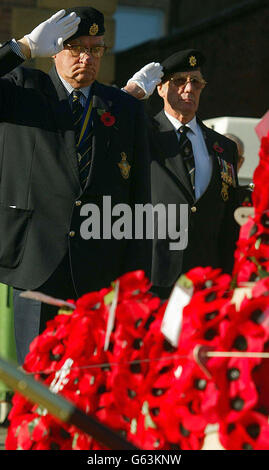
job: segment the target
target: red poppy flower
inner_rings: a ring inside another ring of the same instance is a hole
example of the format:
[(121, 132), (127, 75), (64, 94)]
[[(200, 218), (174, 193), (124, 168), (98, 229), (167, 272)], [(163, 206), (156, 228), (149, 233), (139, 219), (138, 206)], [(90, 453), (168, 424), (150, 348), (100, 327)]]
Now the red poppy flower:
[(163, 450), (167, 450), (171, 448), (164, 434), (150, 422), (150, 426), (144, 414), (140, 414), (137, 420), (134, 422), (136, 426), (136, 431), (133, 435), (130, 432), (129, 437), (132, 442), (141, 449), (147, 450), (151, 449), (156, 451), (160, 449)]
[(8, 450), (17, 450), (18, 448), (18, 438), (21, 433), (21, 426), (26, 416), (30, 422), (33, 418), (33, 415), (29, 413), (30, 414), (23, 414), (16, 416), (11, 417), (10, 420), (10, 425), (9, 425), (7, 434), (5, 442), (5, 449)]
[(163, 430), (167, 440), (171, 444), (177, 444), (181, 450), (197, 450), (201, 449), (205, 434), (204, 433), (206, 421), (202, 415), (199, 415), (190, 410), (190, 406), (183, 406), (178, 403), (176, 407), (171, 407), (167, 408), (166, 420), (163, 424)]
[(269, 430), (268, 418), (257, 412), (251, 412), (241, 416), (241, 417), (238, 421), (229, 423), (221, 422), (219, 430), (219, 437), (221, 442), (225, 449), (234, 450), (268, 450)]
[(18, 449), (26, 450), (30, 450), (32, 447), (33, 443), (32, 434), (33, 424), (35, 419), (35, 415), (24, 415), (19, 426), (20, 432), (18, 433), (17, 448)]
[(9, 420), (13, 420), (16, 416), (20, 416), (24, 414), (26, 414), (32, 410), (33, 406), (34, 405), (27, 400), (27, 399), (22, 396), (18, 394), (14, 394), (13, 398), (12, 399), (12, 408), (9, 414)]
[(214, 285), (219, 277), (219, 276), (223, 276), (221, 269), (214, 269), (210, 267), (197, 267), (190, 270), (186, 273), (186, 275), (193, 283), (195, 288), (201, 289), (206, 287), (210, 285), (210, 286)]
[(73, 436), (72, 445), (72, 450), (87, 450), (91, 449), (92, 440), (91, 436), (88, 435), (77, 430), (76, 431)]
[(215, 370), (214, 376), (214, 380), (218, 383), (218, 387), (221, 392), (218, 396), (218, 402), (215, 409), (217, 412), (218, 418), (218, 422), (226, 422), (228, 423), (237, 421), (247, 412), (252, 409), (257, 405), (258, 393), (251, 376), (251, 369), (254, 367), (255, 363), (246, 359), (241, 359), (233, 358), (222, 364), (224, 365)]
[(242, 258), (240, 263), (238, 263), (235, 270), (234, 271), (235, 274), (237, 274), (237, 282), (239, 286), (241, 284), (239, 283), (249, 282), (256, 279), (258, 273), (257, 269), (257, 265), (253, 261), (243, 258)]
[(253, 287), (252, 292), (253, 297), (256, 298), (264, 295), (267, 296), (268, 296), (269, 290), (269, 277), (265, 277), (267, 278), (262, 279), (256, 283)]
[(109, 112), (104, 112), (101, 117), (101, 120), (104, 125), (108, 127), (109, 127), (115, 124), (116, 118)]
[(253, 181), (255, 186), (252, 194), (252, 198), (255, 209), (258, 212), (262, 212), (268, 210), (269, 204), (269, 192), (268, 187), (265, 181), (268, 181), (269, 165), (268, 159), (269, 153), (265, 152), (261, 148), (260, 157), (261, 155), (260, 161), (258, 167), (254, 170)]
[(217, 144), (219, 143), (215, 143), (213, 147), (214, 150), (219, 153), (223, 153), (224, 151), (224, 149)]
[[(128, 299), (134, 297), (138, 299), (140, 294), (143, 296), (143, 304), (147, 298), (144, 294), (148, 292), (151, 286), (151, 283), (145, 275), (144, 271), (138, 270), (133, 272), (125, 274), (118, 278), (119, 284), (119, 299)], [(153, 298), (151, 294), (148, 296), (149, 300)], [(158, 307), (158, 301), (156, 306)]]

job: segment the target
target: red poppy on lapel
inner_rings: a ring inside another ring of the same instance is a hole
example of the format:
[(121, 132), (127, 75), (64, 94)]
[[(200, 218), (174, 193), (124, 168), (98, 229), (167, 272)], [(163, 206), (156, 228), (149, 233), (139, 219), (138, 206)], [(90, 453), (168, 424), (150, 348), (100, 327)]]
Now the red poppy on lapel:
[(218, 142), (216, 142), (213, 146), (213, 148), (216, 152), (221, 153), (225, 152), (224, 151), (224, 150), (223, 148), (219, 146)]
[(109, 112), (104, 112), (101, 116), (101, 120), (104, 125), (108, 127), (113, 126), (116, 120), (115, 116), (111, 115), (111, 113)]

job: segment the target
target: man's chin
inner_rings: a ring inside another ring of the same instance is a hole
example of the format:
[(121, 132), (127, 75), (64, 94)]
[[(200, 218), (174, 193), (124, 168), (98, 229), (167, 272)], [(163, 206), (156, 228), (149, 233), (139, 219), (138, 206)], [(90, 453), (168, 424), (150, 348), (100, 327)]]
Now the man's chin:
[(75, 78), (76, 82), (81, 86), (79, 87), (84, 87), (88, 86), (94, 82), (96, 78), (97, 77), (93, 74), (80, 74)]
[(190, 112), (194, 112), (195, 113), (197, 109), (197, 107), (194, 102), (188, 101), (183, 101), (185, 102), (180, 104), (182, 105), (179, 107), (183, 110)]

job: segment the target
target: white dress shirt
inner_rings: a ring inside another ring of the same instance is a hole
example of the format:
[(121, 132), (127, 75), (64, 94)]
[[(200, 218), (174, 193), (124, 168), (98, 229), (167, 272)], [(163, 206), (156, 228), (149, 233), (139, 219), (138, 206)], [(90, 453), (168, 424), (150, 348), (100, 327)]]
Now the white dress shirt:
[[(206, 146), (201, 128), (198, 124), (195, 116), (191, 121), (185, 125), (191, 129), (187, 134), (192, 144), (193, 151), (195, 162), (195, 195), (197, 201), (205, 191), (210, 181), (212, 172), (212, 161), (210, 157)], [(166, 116), (169, 120), (175, 129), (177, 137), (180, 141), (180, 134), (178, 131), (183, 124), (178, 120), (164, 111)]]

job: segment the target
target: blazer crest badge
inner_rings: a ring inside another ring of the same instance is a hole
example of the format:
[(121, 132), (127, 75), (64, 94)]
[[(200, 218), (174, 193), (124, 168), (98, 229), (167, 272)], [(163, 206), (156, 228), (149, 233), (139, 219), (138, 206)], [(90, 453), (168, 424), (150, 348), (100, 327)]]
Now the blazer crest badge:
[(128, 163), (127, 156), (125, 152), (121, 152), (121, 160), (118, 164), (119, 168), (120, 168), (121, 174), (124, 179), (128, 179), (130, 174), (131, 165)]

